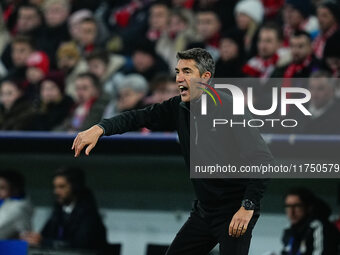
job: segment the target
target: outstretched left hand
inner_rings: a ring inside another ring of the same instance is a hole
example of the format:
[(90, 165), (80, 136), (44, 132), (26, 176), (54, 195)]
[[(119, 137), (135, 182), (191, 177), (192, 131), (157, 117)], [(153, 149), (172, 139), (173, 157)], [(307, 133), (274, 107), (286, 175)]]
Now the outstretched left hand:
[(234, 215), (230, 223), (229, 228), (229, 235), (233, 237), (237, 237), (237, 238), (243, 235), (246, 231), (249, 223), (253, 215), (254, 211), (255, 210), (247, 210), (242, 206)]

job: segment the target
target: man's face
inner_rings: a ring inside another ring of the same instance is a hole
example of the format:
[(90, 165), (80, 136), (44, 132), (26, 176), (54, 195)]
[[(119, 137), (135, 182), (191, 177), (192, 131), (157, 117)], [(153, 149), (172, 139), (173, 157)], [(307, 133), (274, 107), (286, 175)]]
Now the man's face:
[(0, 178), (0, 199), (5, 199), (10, 197), (10, 186), (8, 182), (4, 178)]
[(188, 28), (188, 24), (177, 15), (171, 15), (169, 25), (168, 31), (171, 33), (176, 34), (186, 30)]
[(58, 57), (58, 68), (66, 72), (70, 70), (77, 64), (78, 60), (76, 58), (69, 56), (61, 56), (63, 57)]
[(40, 82), (44, 77), (45, 76), (44, 72), (40, 69), (36, 67), (28, 67), (26, 71), (26, 79), (31, 83), (36, 84)]
[(34, 8), (23, 7), (19, 9), (17, 23), (17, 28), (19, 33), (27, 33), (33, 30), (41, 25), (41, 21), (40, 17)]
[(299, 197), (300, 196), (294, 195), (288, 195), (285, 200), (285, 206), (286, 214), (288, 218), (292, 225), (293, 225), (301, 221), (306, 215), (306, 211), (305, 207)]
[(48, 104), (46, 103), (56, 102), (61, 99), (62, 96), (60, 91), (56, 84), (52, 81), (48, 80), (44, 80), (46, 81), (42, 82), (40, 91), (40, 95), (42, 102)]
[(60, 3), (53, 3), (46, 8), (44, 13), (47, 25), (50, 27), (55, 27), (60, 25), (64, 23), (66, 20), (69, 14), (68, 8), (62, 4)]
[(259, 56), (262, 58), (267, 59), (271, 57), (276, 53), (280, 46), (280, 42), (277, 35), (276, 31), (272, 29), (261, 29), (259, 36), (258, 49)]
[[(191, 87), (191, 79), (198, 79), (203, 77), (204, 76), (203, 75), (201, 76), (194, 60), (190, 59), (180, 59), (177, 64), (176, 69), (175, 67), (176, 73), (176, 82), (178, 87), (180, 91), (181, 98), (183, 102), (189, 102), (190, 98), (194, 99), (199, 97), (202, 93), (202, 90), (200, 90), (195, 87)], [(210, 78), (210, 77), (208, 71), (205, 75), (208, 75), (209, 77), (205, 77), (203, 78)]]
[(326, 105), (334, 96), (334, 92), (332, 86), (329, 84), (327, 84), (331, 81), (327, 78), (312, 78), (309, 83), (309, 87), (311, 94), (311, 102), (315, 107), (320, 108)]
[(317, 10), (317, 16), (321, 30), (324, 32), (325, 32), (334, 25), (336, 24), (336, 20), (334, 16), (332, 14), (328, 8), (320, 7)]
[(299, 11), (292, 7), (292, 6), (288, 4), (284, 7), (283, 11), (284, 9), (283, 13), (284, 23), (289, 25), (290, 26), (295, 29), (298, 29), (300, 25), (304, 22), (304, 18)]
[(76, 93), (79, 105), (80, 104), (87, 102), (89, 100), (98, 96), (98, 91), (90, 78), (82, 77), (84, 78), (78, 78), (75, 82)]
[(119, 98), (117, 104), (119, 111), (129, 110), (135, 107), (145, 95), (145, 93), (141, 92), (134, 91), (133, 89), (129, 88), (122, 88), (119, 92)]
[(155, 99), (156, 102), (162, 102), (179, 95), (177, 84), (174, 82), (167, 82), (167, 83), (155, 90), (154, 89), (153, 95)]
[(25, 66), (28, 58), (31, 53), (33, 53), (33, 50), (29, 44), (21, 42), (17, 42), (12, 44), (11, 56), (15, 67), (20, 67)]
[(154, 60), (153, 56), (147, 53), (140, 51), (136, 51), (133, 55), (132, 57), (133, 63), (137, 71), (142, 73), (146, 71), (153, 66), (154, 62)]
[(304, 61), (312, 52), (312, 46), (310, 41), (307, 37), (302, 35), (303, 36), (295, 36), (291, 38), (290, 43), (291, 50), (294, 64), (295, 63), (300, 63)]
[(88, 61), (89, 71), (94, 74), (98, 77), (100, 78), (104, 76), (106, 72), (107, 68), (107, 66), (105, 62), (100, 59), (90, 59), (92, 60)]
[(166, 6), (162, 5), (155, 5), (150, 9), (149, 24), (151, 29), (160, 30), (160, 31), (166, 28), (168, 24), (169, 20), (169, 12)]
[(220, 40), (220, 47), (219, 45), (220, 55), (222, 60), (227, 61), (233, 59), (237, 57), (239, 53), (238, 50), (238, 46), (233, 40), (226, 38)]
[(197, 15), (197, 31), (200, 36), (205, 40), (207, 40), (213, 37), (220, 29), (220, 23), (215, 13), (211, 12), (203, 12), (198, 14)]
[(73, 200), (72, 187), (71, 185), (64, 176), (56, 176), (53, 181), (54, 193), (55, 196), (58, 203), (62, 205), (66, 205), (70, 204)]
[(12, 83), (7, 81), (5, 81), (1, 84), (0, 95), (0, 101), (3, 105), (7, 110), (11, 108), (16, 101), (17, 100), (22, 96), (22, 92)]
[(80, 24), (79, 37), (80, 43), (84, 46), (94, 44), (97, 34), (97, 27), (95, 23), (87, 21), (85, 23), (85, 21), (81, 23)]

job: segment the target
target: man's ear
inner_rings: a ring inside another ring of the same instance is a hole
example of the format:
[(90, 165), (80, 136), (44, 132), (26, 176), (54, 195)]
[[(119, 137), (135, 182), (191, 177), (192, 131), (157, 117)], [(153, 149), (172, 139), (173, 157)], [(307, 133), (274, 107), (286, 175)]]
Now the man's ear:
[(210, 79), (212, 75), (211, 74), (211, 73), (207, 71), (208, 72), (203, 73), (202, 78), (205, 79)]

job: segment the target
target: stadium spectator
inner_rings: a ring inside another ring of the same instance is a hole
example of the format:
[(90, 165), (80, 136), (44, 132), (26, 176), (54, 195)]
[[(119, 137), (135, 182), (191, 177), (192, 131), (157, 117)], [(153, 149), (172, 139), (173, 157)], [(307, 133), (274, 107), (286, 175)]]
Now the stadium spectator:
[(5, 76), (5, 74), (12, 77), (14, 76), (18, 79), (24, 79), (25, 77), (26, 66), (28, 57), (34, 52), (35, 48), (32, 39), (29, 37), (22, 36), (18, 36), (14, 38), (13, 39), (11, 43), (11, 59), (12, 67), (6, 70), (4, 74)]
[[(193, 0), (188, 0), (185, 4), (185, 8), (190, 9), (191, 9), (196, 13), (200, 11), (201, 10), (211, 10), (215, 12), (218, 16), (222, 26), (220, 31), (226, 31), (230, 29), (235, 27), (235, 23), (234, 10), (236, 5), (239, 0), (219, 1), (203, 0), (191, 1)], [(173, 8), (177, 8), (176, 7), (173, 3)]]
[[(286, 87), (292, 86), (291, 78), (307, 78), (315, 71), (319, 70), (321, 66), (320, 61), (314, 56), (312, 46), (312, 40), (310, 36), (307, 32), (301, 31), (296, 31), (292, 36), (290, 40), (290, 46), (292, 54), (292, 63), (278, 71), (278, 73), (283, 73), (283, 77), (285, 78), (284, 84), (281, 86)], [(299, 86), (305, 87), (308, 85), (306, 84)]]
[(189, 44), (197, 39), (195, 34), (193, 22), (194, 17), (191, 11), (183, 9), (177, 9), (171, 11), (169, 24), (167, 31), (161, 34), (159, 39), (156, 44), (156, 52), (166, 60), (170, 67), (170, 71), (175, 75), (175, 68), (177, 61), (175, 56), (178, 51), (185, 50)]
[(100, 46), (99, 41), (99, 32), (98, 25), (95, 19), (93, 18), (86, 18), (82, 20), (81, 19), (79, 26), (79, 39), (78, 43), (84, 55), (89, 53), (93, 51), (95, 48)]
[(60, 72), (50, 72), (44, 79), (41, 84), (40, 89), (40, 98), (37, 111), (37, 116), (36, 116), (33, 129), (38, 130), (44, 130), (49, 131), (54, 129), (63, 123), (63, 122), (69, 115), (74, 104), (73, 99), (64, 93), (64, 75)]
[(310, 191), (304, 188), (294, 188), (289, 190), (285, 196), (285, 206), (286, 214), (290, 222), (291, 226), (284, 230), (282, 241), (283, 243), (282, 255), (303, 255), (312, 254), (337, 255), (337, 246), (339, 242), (339, 234), (333, 224), (330, 223), (328, 219), (331, 213), (329, 206), (323, 201), (317, 197)]
[(21, 5), (18, 10), (18, 13), (16, 27), (16, 33), (19, 34), (31, 36), (35, 38), (38, 36), (38, 37), (42, 36), (43, 32), (44, 19), (41, 11), (38, 6), (37, 6), (33, 4), (24, 4), (26, 5)]
[(88, 73), (82, 73), (78, 75), (75, 81), (76, 97), (76, 106), (70, 117), (69, 117), (61, 127), (62, 130), (77, 131), (86, 129), (90, 127), (95, 123), (101, 120), (104, 110), (108, 102), (108, 98), (101, 91), (101, 85), (99, 79), (94, 74), (86, 72)]
[(124, 65), (126, 61), (124, 57), (114, 54), (110, 54), (104, 51), (99, 50), (95, 50), (86, 57), (88, 67), (88, 71), (96, 75), (102, 84), (102, 88), (103, 92), (112, 97), (114, 97), (116, 93), (113, 78), (114, 74)]
[[(47, 43), (44, 37), (43, 14), (37, 6), (30, 4), (23, 4), (18, 7), (17, 16), (16, 22), (15, 35), (23, 35), (31, 37), (34, 41), (38, 50), (43, 50)], [(4, 50), (2, 54), (2, 61), (8, 70), (13, 68), (13, 64), (11, 60), (11, 43), (9, 43)]]
[(27, 65), (26, 74), (25, 90), (25, 94), (34, 102), (35, 102), (35, 104), (39, 97), (39, 87), (41, 82), (50, 70), (50, 62), (48, 57), (44, 52), (40, 51), (35, 51), (37, 52), (34, 52), (28, 57), (26, 65)]
[(173, 97), (179, 95), (179, 91), (177, 86), (175, 80), (167, 74), (158, 74), (152, 81), (150, 85), (151, 91), (151, 96), (150, 96), (144, 101), (147, 105), (151, 104), (160, 103)]
[(75, 43), (73, 42), (68, 42), (60, 45), (60, 46), (57, 52), (57, 64), (59, 69), (64, 72), (65, 78), (65, 88), (66, 94), (70, 96), (74, 99), (76, 99), (75, 82), (77, 75), (81, 73), (86, 71), (88, 67), (87, 66), (86, 62), (82, 56)]
[(1, 170), (0, 173), (0, 239), (17, 239), (22, 232), (31, 231), (31, 223), (33, 208), (29, 198), (26, 196), (25, 189), (25, 181), (23, 176), (18, 172), (11, 170)]
[(286, 0), (286, 2), (283, 10), (284, 30), (284, 40), (285, 46), (289, 46), (291, 36), (297, 31), (301, 30), (306, 32), (310, 34), (312, 39), (316, 37), (319, 31), (319, 26), (318, 21), (316, 17), (312, 15), (312, 6), (310, 0)]
[(219, 54), (220, 56), (216, 63), (215, 72), (215, 78), (232, 77), (244, 77), (242, 70), (243, 65), (245, 60), (245, 55), (243, 46), (242, 35), (240, 31), (234, 29), (222, 34), (221, 39), (219, 45)]
[(244, 33), (244, 47), (247, 55), (252, 56), (256, 53), (256, 42), (258, 30), (262, 22), (264, 14), (264, 9), (261, 1), (257, 0), (243, 0), (238, 2), (235, 8), (235, 15), (237, 28)]
[(151, 41), (156, 41), (161, 37), (162, 33), (166, 32), (168, 28), (170, 13), (170, 11), (168, 7), (165, 3), (161, 2), (156, 2), (150, 7), (149, 16), (149, 26), (148, 30), (146, 34), (146, 38)]
[(335, 97), (334, 88), (336, 80), (331, 78), (331, 74), (325, 71), (317, 71), (312, 74), (309, 80), (309, 89), (311, 93), (311, 99), (308, 105), (307, 109), (313, 115), (309, 116), (303, 115), (297, 108), (291, 109), (290, 117), (298, 121), (298, 126), (294, 128), (294, 132), (305, 134), (340, 134), (340, 121), (339, 117), (340, 107), (340, 102)]
[(338, 24), (338, 20), (340, 15), (340, 12), (338, 4), (332, 1), (325, 1), (320, 4), (317, 8), (317, 17), (319, 22), (320, 28), (320, 33), (313, 43), (313, 47), (314, 53), (317, 58), (322, 59), (323, 57), (323, 53), (324, 49), (327, 39), (333, 35), (339, 28)]
[(80, 10), (79, 10), (71, 14), (68, 19), (68, 24), (69, 34), (70, 34), (72, 39), (76, 42), (79, 42), (80, 40), (80, 24), (82, 20), (89, 18), (93, 18), (93, 15), (91, 11), (84, 9)]
[(287, 50), (281, 47), (283, 41), (282, 32), (280, 28), (274, 23), (267, 23), (261, 27), (259, 34), (259, 38), (257, 46), (258, 50), (258, 56), (253, 57), (243, 66), (242, 70), (245, 75), (249, 77), (253, 77), (260, 78), (264, 81), (263, 85), (267, 79), (271, 77), (275, 77), (274, 70), (284, 67), (289, 64), (291, 59), (290, 54)]
[(91, 249), (99, 250), (105, 248), (106, 244), (106, 230), (98, 211), (95, 199), (90, 189), (86, 187), (85, 176), (82, 170), (74, 168), (61, 168), (55, 174), (53, 180), (53, 185), (56, 202), (50, 217), (40, 233), (29, 232), (22, 235), (21, 238), (26, 241), (31, 245), (36, 246), (44, 246), (57, 249), (58, 248)]
[(118, 98), (110, 101), (106, 108), (104, 112), (103, 118), (111, 117), (119, 113), (130, 110), (144, 108), (145, 104), (143, 100), (147, 94), (149, 88), (148, 83), (142, 75), (136, 74), (129, 74), (124, 77), (117, 88), (117, 94)]
[(125, 75), (133, 73), (137, 73), (143, 76), (146, 80), (151, 81), (157, 74), (162, 72), (167, 73), (169, 72), (169, 68), (167, 64), (156, 52), (154, 43), (147, 41), (141, 41), (136, 47), (132, 56), (132, 65), (127, 64), (119, 71)]
[(221, 34), (220, 35), (221, 29), (221, 24), (220, 20), (218, 16), (214, 11), (210, 10), (199, 10), (196, 14), (196, 30), (199, 37), (202, 41), (204, 45), (204, 48), (212, 55), (215, 60), (219, 57), (218, 47)]
[(55, 55), (59, 45), (63, 42), (69, 41), (70, 37), (68, 30), (67, 19), (69, 15), (70, 10), (70, 6), (69, 1), (65, 0), (47, 0), (44, 4), (44, 15), (46, 23), (45, 38), (48, 42), (44, 50), (52, 61), (50, 62), (54, 68), (56, 66)]
[(35, 48), (31, 38), (22, 36), (17, 36), (19, 37), (14, 38), (11, 46), (12, 50), (11, 54), (12, 60), (13, 63), (15, 68), (18, 68), (26, 66), (28, 57), (32, 54)]
[(35, 113), (30, 101), (25, 98), (23, 89), (17, 82), (9, 80), (5, 80), (1, 83), (0, 92), (0, 130), (29, 130), (31, 126), (32, 119)]

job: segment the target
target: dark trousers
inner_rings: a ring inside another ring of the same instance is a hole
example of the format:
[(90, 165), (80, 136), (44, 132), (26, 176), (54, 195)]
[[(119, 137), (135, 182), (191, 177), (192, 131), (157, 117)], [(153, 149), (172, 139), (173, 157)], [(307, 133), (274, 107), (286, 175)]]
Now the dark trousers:
[(234, 214), (226, 214), (211, 216), (204, 215), (196, 208), (194, 208), (185, 224), (182, 227), (178, 233), (167, 251), (166, 255), (206, 255), (219, 243), (219, 247), (220, 255), (248, 255), (253, 229), (259, 216), (258, 214), (253, 216), (244, 235), (238, 238), (229, 236), (228, 232), (230, 222)]

